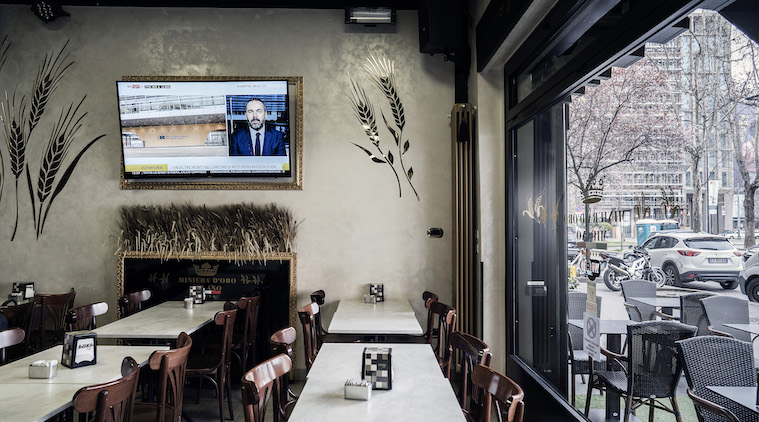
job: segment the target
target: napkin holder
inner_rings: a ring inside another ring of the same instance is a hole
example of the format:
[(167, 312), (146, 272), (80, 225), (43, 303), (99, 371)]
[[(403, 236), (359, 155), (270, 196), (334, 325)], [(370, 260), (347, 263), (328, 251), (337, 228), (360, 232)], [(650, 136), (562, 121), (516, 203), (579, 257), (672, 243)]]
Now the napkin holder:
[(194, 285), (189, 287), (189, 297), (193, 299), (193, 304), (203, 304), (206, 299), (206, 292), (203, 285)]
[(380, 283), (378, 284), (370, 284), (370, 287), (369, 294), (372, 295), (376, 296), (376, 301), (379, 302), (384, 302), (384, 284)]
[(42, 360), (40, 361), (36, 361), (29, 365), (29, 379), (48, 379), (53, 378), (57, 375), (58, 365), (58, 360)]
[(64, 338), (63, 351), (61, 360), (61, 364), (69, 368), (75, 368), (92, 365), (96, 365), (97, 345), (97, 334), (84, 331), (76, 331), (74, 332), (66, 333)]
[(362, 379), (372, 383), (372, 388), (376, 390), (388, 390), (392, 389), (392, 375), (391, 356), (392, 348), (378, 347), (365, 347), (363, 351), (363, 358)]
[(371, 396), (372, 387), (372, 383), (368, 381), (364, 380), (350, 379), (345, 382), (344, 391), (345, 399), (358, 400), (370, 400)]

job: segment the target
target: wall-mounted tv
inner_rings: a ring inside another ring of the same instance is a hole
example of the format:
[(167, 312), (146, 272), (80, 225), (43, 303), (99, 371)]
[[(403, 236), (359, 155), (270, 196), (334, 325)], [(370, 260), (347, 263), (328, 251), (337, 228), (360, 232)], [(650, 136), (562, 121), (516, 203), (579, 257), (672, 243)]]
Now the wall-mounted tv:
[(130, 77), (117, 83), (122, 151), (122, 188), (188, 188), (199, 187), (208, 188), (210, 184), (225, 183), (255, 185), (270, 183), (279, 184), (298, 179), (301, 141), (299, 124), (303, 116), (295, 111), (301, 109), (302, 84), (289, 78), (208, 79), (196, 80), (189, 78), (172, 80), (167, 77)]

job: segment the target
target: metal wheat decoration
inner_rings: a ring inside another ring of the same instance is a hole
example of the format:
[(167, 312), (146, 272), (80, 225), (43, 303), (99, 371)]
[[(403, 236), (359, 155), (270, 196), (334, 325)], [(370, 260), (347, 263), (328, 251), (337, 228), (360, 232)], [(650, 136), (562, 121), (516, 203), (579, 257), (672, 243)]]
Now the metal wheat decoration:
[(23, 96), (19, 102), (17, 102), (15, 93), (10, 99), (6, 91), (4, 102), (0, 104), (0, 118), (2, 122), (5, 134), (5, 138), (9, 156), (11, 172), (15, 180), (15, 201), (16, 207), (14, 228), (11, 241), (14, 239), (17, 231), (19, 215), (19, 195), (18, 182), (24, 168), (28, 135), (24, 133), (24, 126), (25, 104)]
[(163, 260), (193, 252), (211, 252), (216, 251), (233, 252), (236, 262), (254, 260), (266, 260), (266, 254), (281, 252), (294, 252), (294, 239), (298, 227), (289, 210), (275, 205), (234, 204), (213, 207), (169, 204), (171, 205), (155, 205), (121, 206), (121, 236), (119, 240), (119, 251), (133, 251), (143, 253), (158, 253)]
[[(393, 62), (383, 57), (379, 58), (371, 56), (364, 68), (371, 80), (385, 96), (389, 103), (395, 127), (386, 119), (384, 112), (380, 111), (385, 126), (392, 135), (396, 145), (398, 162), (404, 175), (418, 200), (419, 196), (411, 180), (414, 174), (412, 166), (406, 169), (403, 157), (410, 147), (409, 139), (403, 140), (403, 129), (406, 123), (405, 118), (404, 108), (396, 86), (394, 66)], [(368, 149), (354, 142), (350, 142), (363, 150), (375, 163), (387, 163), (393, 171), (398, 183), (399, 197), (403, 196), (398, 173), (395, 167), (396, 159), (389, 147), (385, 152), (380, 146), (380, 141), (374, 111), (374, 107), (368, 98), (364, 89), (355, 81), (351, 79), (352, 90), (350, 98), (356, 117), (362, 125), (370, 141), (378, 151), (380, 156), (376, 156)]]
[[(58, 119), (52, 131), (44, 154), (41, 158), (36, 193), (38, 204), (38, 213), (35, 213), (35, 199), (33, 193), (31, 197), (32, 207), (37, 239), (42, 232), (52, 203), (65, 186), (79, 161), (85, 152), (98, 140), (105, 136), (105, 134), (96, 137), (81, 149), (58, 179), (57, 176), (63, 165), (78, 131), (82, 126), (82, 121), (87, 114), (86, 112), (77, 116), (86, 96), (74, 107), (74, 103), (70, 104), (67, 110), (62, 110)], [(26, 170), (28, 186), (31, 194), (33, 188), (28, 164)]]

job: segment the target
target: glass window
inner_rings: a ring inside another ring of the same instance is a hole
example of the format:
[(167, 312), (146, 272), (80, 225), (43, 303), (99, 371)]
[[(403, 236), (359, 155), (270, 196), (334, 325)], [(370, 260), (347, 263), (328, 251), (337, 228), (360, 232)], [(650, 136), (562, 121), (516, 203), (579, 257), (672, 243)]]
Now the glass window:
[(658, 240), (658, 238), (653, 238), (646, 240), (641, 246), (645, 249), (656, 249), (656, 244)]
[(727, 239), (723, 238), (694, 238), (684, 240), (685, 245), (692, 249), (713, 250), (731, 250), (735, 248)]

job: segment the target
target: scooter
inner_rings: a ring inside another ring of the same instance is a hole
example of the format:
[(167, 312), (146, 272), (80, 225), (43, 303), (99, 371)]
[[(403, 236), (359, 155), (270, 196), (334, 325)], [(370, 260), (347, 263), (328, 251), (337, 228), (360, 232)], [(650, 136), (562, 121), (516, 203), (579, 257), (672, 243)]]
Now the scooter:
[(617, 291), (621, 289), (621, 282), (626, 280), (635, 279), (643, 279), (656, 283), (657, 288), (664, 286), (666, 279), (664, 272), (659, 268), (650, 266), (650, 256), (644, 248), (636, 247), (630, 252), (625, 253), (624, 258), (620, 258), (614, 255), (602, 253), (601, 256), (607, 261), (608, 269), (604, 275), (604, 282), (609, 289), (613, 291)]

